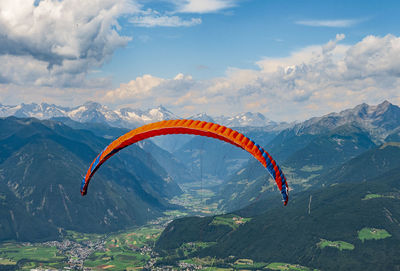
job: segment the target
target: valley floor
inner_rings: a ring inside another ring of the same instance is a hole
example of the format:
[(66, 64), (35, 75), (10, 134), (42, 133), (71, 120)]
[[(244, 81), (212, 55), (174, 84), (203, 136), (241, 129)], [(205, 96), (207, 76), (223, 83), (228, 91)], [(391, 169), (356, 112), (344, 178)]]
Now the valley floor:
[[(155, 244), (168, 224), (176, 218), (188, 216), (216, 216), (211, 219), (208, 225), (228, 227), (232, 233), (253, 219), (233, 214), (217, 215), (221, 213), (216, 204), (207, 205), (207, 200), (214, 196), (211, 187), (206, 184), (187, 184), (182, 187), (185, 193), (171, 200), (173, 204), (179, 205), (183, 208), (164, 212), (164, 216), (150, 222), (146, 225), (108, 234), (94, 234), (65, 231), (62, 241), (53, 241), (41, 243), (26, 243), (6, 242), (0, 243), (0, 270), (155, 270), (277, 270), (314, 270), (308, 267), (300, 265), (295, 262), (290, 263), (263, 261), (256, 262), (251, 259), (242, 258), (231, 256), (224, 258), (198, 256), (197, 252), (216, 245), (216, 242), (183, 242), (179, 248), (171, 250), (166, 254), (161, 255), (155, 251)], [(322, 239), (313, 246), (320, 251), (332, 250), (344, 253), (357, 249), (354, 244), (340, 240), (330, 240)], [(391, 237), (390, 233), (384, 229), (364, 227), (356, 233), (361, 244)], [(367, 202), (378, 199), (398, 200), (396, 198), (378, 194), (369, 193), (360, 201)]]
[[(161, 257), (153, 250), (155, 243), (162, 232), (171, 221), (176, 218), (191, 215), (203, 216), (214, 215), (221, 213), (216, 204), (207, 205), (207, 200), (214, 195), (208, 183), (183, 184), (184, 195), (171, 199), (171, 203), (184, 207), (183, 211), (176, 210), (166, 211), (164, 216), (150, 222), (144, 226), (106, 235), (82, 233), (67, 231), (62, 241), (54, 241), (42, 243), (25, 243), (5, 242), (0, 245), (0, 270), (235, 270), (239, 269), (254, 270), (310, 270), (309, 268), (295, 264), (279, 263), (254, 262), (250, 259), (238, 259), (231, 257), (226, 259), (189, 257), (189, 254), (214, 244), (210, 242), (192, 242), (184, 244), (180, 249), (183, 253), (178, 261), (170, 262), (169, 257)], [(224, 217), (216, 217), (211, 223), (227, 225), (234, 229), (247, 222), (248, 219), (232, 215)]]

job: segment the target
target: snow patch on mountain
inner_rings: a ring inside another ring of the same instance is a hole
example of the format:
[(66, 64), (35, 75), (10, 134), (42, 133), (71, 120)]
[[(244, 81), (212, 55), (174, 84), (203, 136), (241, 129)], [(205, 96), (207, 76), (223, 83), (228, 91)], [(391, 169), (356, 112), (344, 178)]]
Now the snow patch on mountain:
[(188, 118), (190, 119), (203, 121), (210, 122), (215, 122), (215, 120), (210, 116), (203, 112), (204, 113), (201, 113), (194, 115)]
[(387, 101), (385, 101), (380, 104), (376, 105), (361, 104), (351, 109), (347, 109), (337, 113), (332, 113), (319, 117), (315, 117), (300, 123), (296, 124), (293, 128), (296, 134), (316, 134), (331, 130), (335, 128), (343, 125), (352, 123), (370, 132), (377, 142), (384, 140), (394, 129), (400, 126), (400, 107), (394, 105)]
[[(399, 126), (400, 122), (400, 108), (385, 100), (383, 103), (376, 105), (361, 104), (353, 108), (342, 111), (338, 113), (331, 113), (321, 117), (315, 117), (300, 123), (277, 123), (267, 118), (262, 113), (257, 113), (247, 112), (232, 116), (220, 116), (214, 117), (210, 116), (205, 113), (201, 113), (190, 117), (192, 119), (216, 123), (230, 127), (268, 127), (275, 130), (294, 129), (296, 134), (302, 134), (304, 133), (315, 134), (330, 130), (342, 125), (350, 123), (356, 123), (361, 127), (370, 131), (374, 134), (376, 138), (381, 139), (389, 135), (392, 130)], [(95, 102), (87, 102), (82, 105), (71, 108), (44, 103), (39, 104), (33, 103), (29, 104), (11, 105), (0, 105), (0, 117), (14, 116), (19, 117), (34, 117), (40, 119), (48, 119), (58, 117), (67, 117), (82, 123), (86, 122), (103, 123), (116, 127), (122, 127), (131, 129), (149, 123), (164, 120), (181, 118), (161, 105), (155, 108), (151, 108), (146, 110), (127, 108), (115, 110), (109, 109), (108, 107)]]
[(256, 127), (262, 127), (266, 126), (277, 125), (277, 123), (266, 118), (263, 114), (259, 113), (258, 113), (244, 112), (246, 113), (241, 113), (237, 115), (229, 117), (223, 116), (216, 117), (215, 119), (218, 123), (226, 126), (235, 127), (251, 126)]
[(0, 117), (16, 116), (17, 117), (32, 117), (40, 119), (47, 119), (59, 117), (67, 117), (75, 121), (85, 123), (83, 122), (105, 123), (117, 127), (133, 128), (139, 126), (152, 122), (170, 119), (176, 119), (180, 118), (162, 106), (160, 106), (146, 110), (137, 110), (129, 108), (125, 108), (118, 110), (112, 110), (105, 106), (95, 102), (86, 102), (85, 104), (71, 108), (63, 107), (52, 104), (43, 103), (39, 104), (34, 103), (11, 106), (7, 105), (0, 105)]
[[(73, 108), (63, 107), (52, 104), (43, 103), (39, 104), (34, 103), (28, 104), (23, 104), (12, 106), (0, 104), (0, 117), (14, 116), (19, 117), (34, 117), (40, 119), (48, 119), (58, 117), (67, 117), (75, 121), (82, 122), (86, 122), (105, 123), (117, 127), (132, 128), (153, 122), (171, 119), (180, 119), (181, 117), (176, 115), (161, 105), (155, 108), (151, 108), (146, 110), (127, 108), (123, 108), (116, 110), (112, 110), (105, 106), (95, 102), (87, 102), (82, 105)], [(216, 122), (222, 125), (233, 127), (240, 127), (251, 126), (255, 127), (276, 126), (278, 124), (268, 119), (260, 113), (245, 112), (234, 116), (225, 116), (211, 117), (205, 113), (201, 113), (194, 115), (188, 118), (192, 119), (210, 122)]]

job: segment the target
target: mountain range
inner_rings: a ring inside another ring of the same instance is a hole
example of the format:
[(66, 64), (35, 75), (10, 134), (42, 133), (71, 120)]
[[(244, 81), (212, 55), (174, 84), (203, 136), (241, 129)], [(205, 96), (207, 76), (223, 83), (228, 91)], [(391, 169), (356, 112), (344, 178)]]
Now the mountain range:
[[(325, 183), (322, 179), (329, 179), (329, 176), (337, 176), (336, 172), (344, 171), (338, 167), (354, 158), (387, 142), (399, 140), (400, 114), (400, 108), (386, 101), (373, 107), (365, 104), (337, 113), (333, 113), (301, 122), (281, 131), (274, 137), (266, 143), (262, 143), (266, 150), (278, 161), (287, 177), (292, 191), (300, 191), (316, 187)], [(245, 206), (261, 198), (269, 197), (271, 193), (276, 193), (274, 186), (269, 184), (272, 180), (263, 168), (259, 165), (258, 161), (250, 160), (250, 164), (246, 164), (226, 180), (214, 197), (214, 201), (219, 203), (220, 207), (228, 211), (232, 211)]]
[(123, 108), (119, 110), (112, 110), (107, 107), (95, 102), (87, 102), (84, 104), (73, 108), (57, 106), (58, 105), (44, 103), (38, 104), (34, 103), (28, 104), (22, 104), (14, 106), (4, 105), (0, 105), (0, 117), (14, 116), (19, 117), (34, 117), (40, 119), (46, 119), (62, 117), (67, 117), (75, 121), (83, 123), (105, 123), (117, 127), (123, 127), (134, 128), (146, 123), (168, 119), (174, 119), (178, 117), (168, 110), (161, 106), (153, 109), (149, 109), (145, 111), (128, 108)]
[[(121, 124), (121, 119), (106, 118), (112, 115), (106, 107), (92, 102), (80, 107), (71, 109), (44, 104), (12, 107), (1, 106), (0, 114), (21, 116), (34, 115), (52, 120), (9, 117), (0, 119), (0, 160), (1, 240), (9, 239), (26, 240), (31, 237), (35, 240), (57, 237), (60, 230), (69, 229), (80, 231), (105, 232), (143, 223), (160, 215), (165, 209), (176, 208), (166, 200), (182, 193), (177, 183), (197, 181), (202, 178), (223, 180), (222, 184), (214, 187), (215, 195), (213, 199), (224, 210), (231, 211), (279, 197), (273, 181), (262, 166), (245, 152), (229, 145), (209, 138), (189, 136), (163, 137), (171, 148), (162, 149), (151, 141), (145, 141), (124, 150), (104, 165), (95, 176), (95, 185), (91, 187), (87, 198), (83, 201), (74, 183), (79, 183), (83, 173), (81, 168), (87, 168), (91, 161), (109, 142), (127, 131), (123, 126), (113, 127), (109, 125), (112, 119)], [(360, 182), (371, 177), (377, 177), (395, 168), (399, 156), (395, 143), (400, 137), (400, 108), (386, 101), (378, 105), (372, 106), (363, 104), (351, 109), (315, 118), (296, 124), (269, 124), (263, 127), (245, 126), (235, 128), (260, 144), (278, 161), (286, 175), (293, 195), (321, 188), (360, 177)], [(164, 112), (161, 118), (177, 117), (160, 106), (160, 111)], [(205, 114), (192, 117), (207, 120), (215, 120)], [(48, 238), (44, 234), (43, 227), (48, 229)], [(365, 171), (363, 165), (369, 165)], [(29, 230), (29, 224), (35, 225)]]
[[(83, 123), (89, 122), (92, 123), (106, 123), (112, 126), (117, 127), (134, 128), (149, 123), (164, 120), (181, 118), (161, 105), (155, 108), (144, 110), (140, 109), (124, 108), (116, 110), (109, 109), (108, 107), (95, 102), (87, 102), (82, 105), (74, 107), (64, 107), (46, 103), (36, 104), (37, 103), (15, 105), (13, 106), (0, 104), (0, 117), (16, 116), (17, 117), (34, 117), (40, 119), (47, 119), (61, 117), (67, 117), (75, 121)], [(249, 126), (256, 126), (260, 127), (267, 126), (276, 126), (279, 124), (268, 119), (260, 113), (245, 112), (234, 116), (220, 116), (213, 118), (204, 113), (198, 114), (188, 118), (199, 120), (216, 121), (222, 125), (234, 127)]]
[(361, 127), (368, 131), (372, 134), (376, 141), (383, 141), (394, 129), (399, 127), (400, 119), (400, 108), (397, 106), (392, 104), (388, 101), (385, 101), (377, 105), (372, 106), (364, 103), (357, 106), (351, 109), (344, 110), (338, 113), (332, 113), (319, 117), (315, 117), (297, 124), (292, 129), (296, 135), (309, 134), (320, 134), (346, 124), (353, 123), (360, 127)]

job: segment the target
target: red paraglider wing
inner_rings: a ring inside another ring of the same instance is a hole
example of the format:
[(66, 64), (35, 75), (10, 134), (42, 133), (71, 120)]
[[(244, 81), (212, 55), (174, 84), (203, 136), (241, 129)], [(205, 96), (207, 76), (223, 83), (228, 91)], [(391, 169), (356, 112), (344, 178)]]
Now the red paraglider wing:
[(93, 175), (100, 166), (112, 156), (119, 151), (124, 148), (139, 141), (156, 136), (174, 134), (190, 134), (210, 137), (222, 140), (245, 150), (254, 156), (268, 171), (275, 180), (278, 187), (282, 194), (284, 205), (288, 203), (288, 187), (286, 179), (283, 173), (273, 158), (261, 147), (249, 138), (238, 132), (224, 126), (209, 122), (185, 119), (177, 120), (166, 120), (142, 126), (129, 132), (115, 140), (109, 145), (95, 158), (82, 181), (81, 190), (81, 195), (86, 195), (89, 183)]

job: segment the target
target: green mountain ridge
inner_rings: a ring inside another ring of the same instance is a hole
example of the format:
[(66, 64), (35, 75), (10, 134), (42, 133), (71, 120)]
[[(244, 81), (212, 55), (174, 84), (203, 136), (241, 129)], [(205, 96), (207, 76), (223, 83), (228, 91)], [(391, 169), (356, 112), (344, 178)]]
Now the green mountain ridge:
[[(304, 176), (311, 174), (320, 173), (329, 168), (339, 165), (352, 158), (376, 146), (372, 140), (368, 132), (352, 124), (348, 124), (346, 125), (340, 126), (327, 133), (320, 135), (312, 140), (305, 146), (291, 155), (284, 163), (285, 166), (296, 170), (297, 174)], [(321, 168), (318, 170), (304, 170), (305, 168), (309, 168), (314, 167)]]
[(0, 120), (0, 145), (2, 149), (0, 160), (0, 169), (1, 199), (0, 212), (5, 215), (0, 216), (0, 240), (7, 240), (11, 239), (23, 241), (54, 240), (62, 229), (74, 230), (84, 232), (109, 232), (141, 224), (160, 215), (168, 208), (174, 207), (165, 200), (182, 192), (176, 183), (169, 179), (167, 173), (148, 153), (136, 146), (124, 150), (104, 164), (94, 176), (87, 196), (82, 197), (79, 192), (80, 182), (91, 161), (110, 141), (83, 130), (75, 130), (58, 122), (29, 119), (6, 118)]
[[(288, 206), (284, 207), (270, 201), (261, 201), (248, 208), (236, 213), (243, 217), (252, 217), (251, 221), (240, 226), (235, 230), (223, 225), (218, 226), (209, 222), (214, 218), (183, 218), (174, 221), (165, 229), (158, 241), (156, 246), (158, 250), (166, 255), (174, 255), (176, 248), (180, 247), (182, 243), (204, 241), (218, 243), (189, 256), (226, 258), (232, 255), (238, 258), (248, 258), (260, 262), (281, 262), (298, 263), (302, 265), (323, 270), (397, 270), (400, 266), (400, 223), (400, 185), (400, 166), (375, 179), (360, 183), (344, 183), (307, 192), (298, 193), (292, 196), (292, 200)], [(381, 240), (373, 240), (361, 241), (357, 233), (364, 228), (383, 229), (390, 233), (391, 237)], [(340, 250), (334, 247), (328, 247), (322, 248), (318, 245), (322, 240), (341, 241), (354, 245), (354, 250)], [(383, 195), (396, 195), (396, 197), (381, 197), (365, 200), (365, 196), (372, 193)], [(259, 215), (253, 216), (251, 208), (259, 208), (264, 205), (267, 211)]]
[[(370, 134), (363, 129), (353, 124), (347, 124), (335, 128), (329, 132), (318, 135), (302, 135), (295, 137), (294, 141), (289, 140), (289, 145), (296, 142), (296, 150), (291, 153), (285, 161), (280, 161), (276, 159), (271, 151), (270, 153), (280, 164), (292, 190), (299, 191), (309, 189), (319, 182), (312, 179), (330, 170), (376, 146), (372, 140)], [(219, 207), (229, 211), (237, 210), (260, 199), (264, 199), (272, 195), (277, 192), (274, 181), (269, 175), (267, 171), (255, 160), (249, 162), (243, 169), (239, 171), (220, 187), (213, 200), (219, 202)]]
[(394, 143), (388, 142), (376, 148), (369, 150), (337, 167), (334, 168), (311, 181), (319, 185), (346, 182), (361, 182), (376, 177), (396, 168), (400, 165), (400, 143)]
[(238, 210), (252, 203), (273, 196), (280, 194), (277, 190), (275, 182), (263, 166), (258, 161), (253, 158), (246, 164), (244, 168), (233, 175), (223, 185), (219, 186), (215, 195), (211, 198), (210, 202), (218, 202), (219, 208), (228, 211)]
[[(151, 155), (149, 159), (155, 159), (160, 166), (170, 175), (175, 182), (179, 183), (192, 182), (196, 180), (190, 173), (186, 166), (174, 156), (174, 155), (160, 147), (153, 142), (154, 137), (137, 143), (137, 145)], [(129, 129), (124, 128), (112, 127), (106, 124), (100, 123), (82, 123), (74, 121), (66, 117), (60, 118), (52, 118), (52, 120), (59, 121), (70, 127), (74, 129), (85, 130), (89, 131), (93, 133), (98, 136), (108, 139), (113, 140), (130, 131)]]
[[(303, 122), (297, 123), (280, 132), (271, 140), (262, 145), (280, 165), (288, 180), (289, 186), (293, 191), (300, 191), (314, 188), (327, 183), (326, 179), (330, 179), (330, 175), (337, 176), (340, 166), (351, 159), (388, 141), (399, 141), (400, 113), (400, 108), (386, 101), (378, 105), (374, 106), (362, 104), (350, 109), (337, 113), (333, 113), (320, 117), (315, 117)], [(233, 211), (260, 200), (273, 196), (275, 191), (268, 173), (257, 166), (258, 161), (251, 161), (240, 168), (216, 189), (216, 193), (212, 200), (218, 203), (220, 208), (226, 211)], [(258, 137), (262, 138), (262, 130)], [(328, 182), (336, 182), (333, 179)]]

